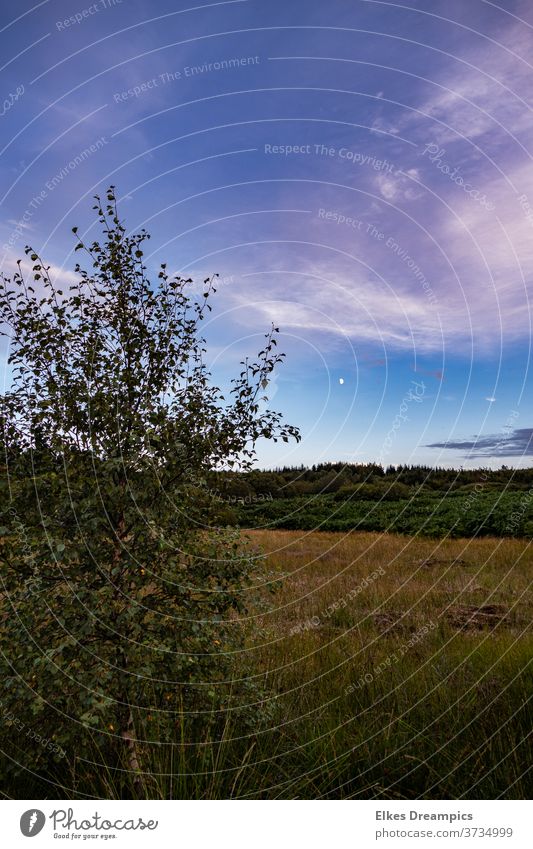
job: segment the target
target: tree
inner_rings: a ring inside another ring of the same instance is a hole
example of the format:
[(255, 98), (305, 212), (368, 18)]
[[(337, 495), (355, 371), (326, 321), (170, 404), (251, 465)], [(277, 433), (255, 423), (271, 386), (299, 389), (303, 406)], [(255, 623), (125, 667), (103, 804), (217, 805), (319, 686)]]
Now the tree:
[[(230, 703), (231, 653), (239, 646), (239, 631), (231, 617), (245, 610), (246, 586), (254, 559), (233, 529), (216, 527), (222, 504), (205, 480), (212, 469), (251, 469), (258, 439), (300, 439), (296, 428), (284, 425), (278, 412), (260, 411), (261, 385), (284, 357), (276, 349), (277, 328), (272, 328), (255, 363), (245, 362), (226, 399), (214, 384), (203, 359), (207, 348), (199, 330), (216, 287), (207, 279), (200, 303), (190, 298), (186, 289), (192, 281), (168, 274), (166, 264), (161, 264), (156, 285), (150, 284), (142, 253), (147, 233), (127, 235), (111, 186), (103, 204), (98, 196), (94, 206), (105, 237), (87, 246), (81, 238), (75, 248), (90, 257), (90, 273), (76, 264), (76, 280), (66, 293), (56, 287), (38, 253), (26, 248), (34, 267), (30, 285), (20, 265), (12, 280), (1, 278), (0, 315), (10, 342), (11, 387), (0, 399), (5, 466), (0, 554), (3, 588), (0, 635), (5, 680), (3, 708), (24, 725), (14, 737), (12, 758), (33, 769), (44, 769), (58, 746), (78, 762), (88, 739), (96, 739), (109, 764), (141, 773), (150, 721), (157, 720), (157, 742), (171, 741), (185, 720), (189, 733)], [(36, 745), (31, 735), (36, 728), (47, 744)]]

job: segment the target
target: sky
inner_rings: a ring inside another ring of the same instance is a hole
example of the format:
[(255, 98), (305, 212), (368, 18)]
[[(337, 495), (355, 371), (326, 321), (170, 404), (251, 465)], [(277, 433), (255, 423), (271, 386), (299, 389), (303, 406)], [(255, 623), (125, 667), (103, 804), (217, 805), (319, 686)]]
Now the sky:
[(115, 184), (127, 229), (151, 232), (147, 262), (152, 271), (164, 260), (172, 271), (194, 279), (191, 290), (200, 292), (202, 279), (216, 272), (221, 277), (205, 331), (214, 380), (226, 387), (243, 357), (258, 351), (272, 322), (280, 327), (280, 347), (287, 355), (267, 390), (270, 405), (301, 430), (300, 444), (258, 446), (258, 465), (268, 467), (335, 461), (466, 467), (533, 466), (533, 410), (530, 360), (533, 265), (533, 4), (528, 0), (428, 0), (405, 4), (378, 0), (270, 0), (229, 0), (215, 3), (130, 0), (44, 0), (34, 5), (1, 1), (0, 269), (9, 276), (28, 242), (50, 263), (57, 281), (73, 281), (74, 224), (83, 236), (98, 237), (91, 198)]

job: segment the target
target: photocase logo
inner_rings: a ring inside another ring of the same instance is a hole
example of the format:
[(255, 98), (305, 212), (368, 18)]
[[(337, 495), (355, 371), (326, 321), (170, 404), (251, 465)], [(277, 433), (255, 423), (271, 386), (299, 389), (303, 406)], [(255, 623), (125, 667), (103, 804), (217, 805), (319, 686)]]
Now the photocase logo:
[(46, 818), (44, 813), (37, 809), (30, 809), (23, 813), (20, 819), (20, 828), (23, 835), (27, 837), (32, 837), (40, 833), (45, 824)]

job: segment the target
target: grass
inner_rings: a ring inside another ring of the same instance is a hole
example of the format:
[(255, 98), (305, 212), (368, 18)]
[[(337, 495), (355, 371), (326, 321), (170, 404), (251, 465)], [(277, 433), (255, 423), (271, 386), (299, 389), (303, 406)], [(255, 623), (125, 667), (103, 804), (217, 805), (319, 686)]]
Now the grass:
[[(529, 769), (533, 762), (530, 703), (533, 680), (531, 664), (533, 653), (531, 581), (533, 576), (533, 559), (527, 540), (494, 538), (435, 540), (376, 533), (332, 533), (279, 531), (248, 531), (252, 545), (266, 552), (270, 582), (258, 587), (261, 600), (244, 623), (248, 651), (239, 659), (241, 673), (264, 685), (264, 702), (249, 709), (247, 724), (229, 714), (215, 741), (208, 736), (193, 743), (178, 732), (175, 746), (146, 746), (141, 795), (150, 798), (353, 798), (392, 799), (529, 798), (532, 790)], [(65, 777), (61, 795), (115, 797), (137, 794), (129, 778), (104, 770), (100, 752), (76, 753), (76, 775), (84, 777), (71, 792), (71, 777)], [(30, 790), (55, 799), (56, 788), (30, 787), (26, 775), (23, 790), (11, 785), (6, 795), (17, 796)], [(158, 740), (153, 727), (149, 739)]]
[[(284, 578), (272, 611), (249, 624), (250, 642), (257, 668), (266, 670), (267, 684), (278, 695), (282, 723), (277, 755), (264, 766), (259, 795), (274, 797), (461, 798), (527, 798), (531, 788), (527, 773), (532, 753), (527, 704), (532, 692), (532, 602), (529, 593), (533, 571), (531, 554), (525, 541), (496, 539), (432, 541), (384, 534), (256, 531), (249, 536), (269, 553), (269, 567)], [(275, 775), (274, 760), (283, 779), (274, 781), (269, 789), (265, 774)], [(261, 640), (254, 634), (261, 625)]]

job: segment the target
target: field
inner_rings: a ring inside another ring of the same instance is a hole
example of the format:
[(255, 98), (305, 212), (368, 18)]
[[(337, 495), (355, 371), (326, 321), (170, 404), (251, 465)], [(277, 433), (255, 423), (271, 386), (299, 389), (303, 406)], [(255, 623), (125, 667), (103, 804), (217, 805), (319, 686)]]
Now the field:
[[(217, 735), (208, 732), (193, 739), (177, 726), (175, 744), (161, 747), (155, 717), (140, 732), (146, 769), (134, 787), (128, 773), (119, 774), (105, 768), (105, 755), (86, 741), (60, 762), (59, 771), (47, 777), (61, 784), (61, 796), (119, 798), (141, 795), (146, 798), (257, 798), (266, 799), (355, 798), (390, 799), (529, 798), (531, 793), (531, 712), (533, 639), (531, 587), (533, 559), (528, 540), (495, 538), (439, 540), (355, 531), (348, 534), (278, 530), (244, 532), (254, 552), (267, 552), (267, 572), (260, 566), (250, 600), (250, 616), (243, 621), (247, 650), (237, 658), (237, 674), (251, 680), (249, 707), (226, 715)], [(16, 798), (57, 798), (58, 787), (23, 774), (4, 783), (4, 794)]]
[(232, 791), (238, 795), (289, 798), (527, 798), (531, 791), (531, 714), (526, 705), (532, 694), (532, 601), (528, 592), (533, 574), (532, 554), (525, 541), (488, 538), (435, 542), (386, 534), (356, 533), (349, 534), (257, 531), (249, 535), (254, 544), (268, 550), (271, 572), (282, 580), (271, 611), (249, 622), (250, 642), (257, 670), (264, 670), (267, 686), (277, 694), (279, 730), (258, 735)]

